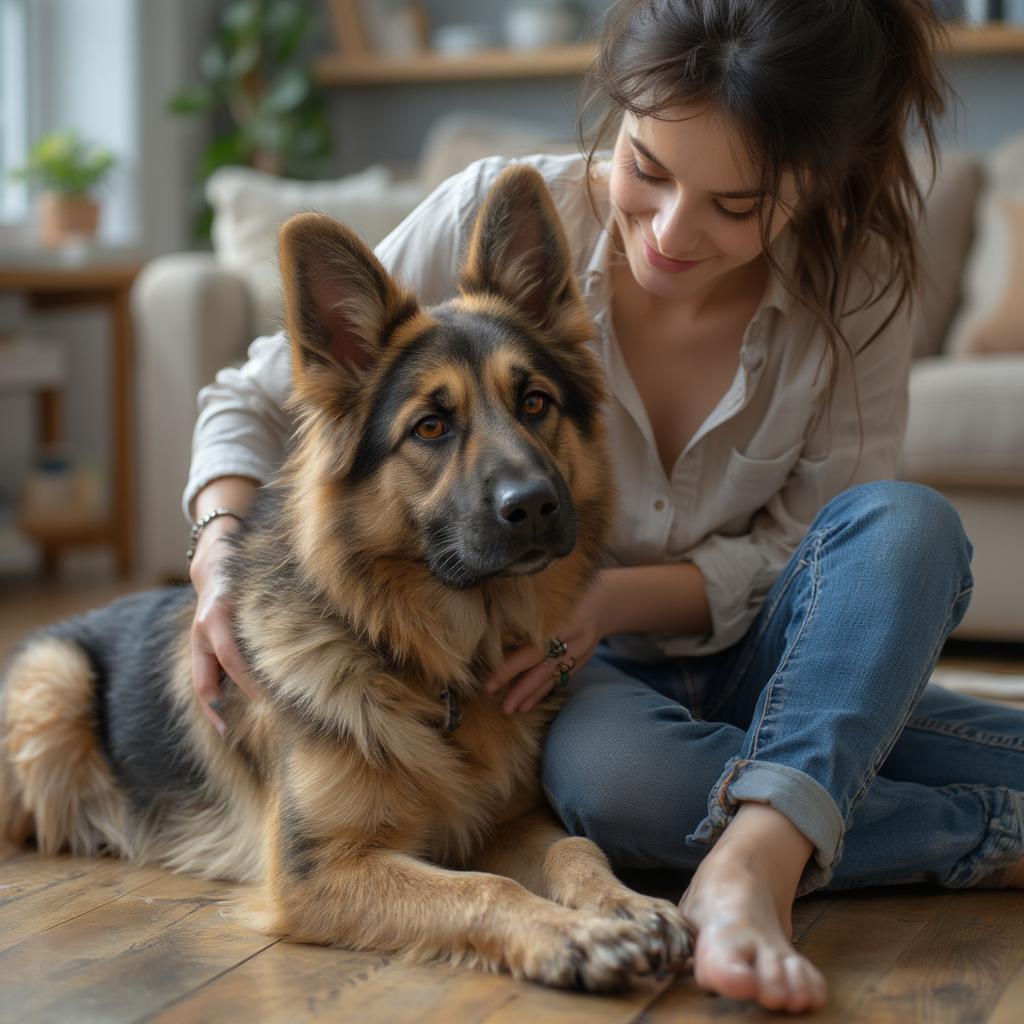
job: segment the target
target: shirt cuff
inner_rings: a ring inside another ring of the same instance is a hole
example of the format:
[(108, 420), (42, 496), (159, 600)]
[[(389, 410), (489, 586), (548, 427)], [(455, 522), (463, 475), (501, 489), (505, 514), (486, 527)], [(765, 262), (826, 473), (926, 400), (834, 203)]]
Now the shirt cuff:
[(668, 639), (661, 644), (664, 654), (669, 657), (712, 654), (732, 646), (744, 637), (759, 612), (778, 574), (778, 567), (772, 564), (759, 547), (747, 537), (734, 538), (714, 534), (684, 557), (696, 565), (703, 575), (712, 622), (712, 633), (705, 637), (686, 636)]

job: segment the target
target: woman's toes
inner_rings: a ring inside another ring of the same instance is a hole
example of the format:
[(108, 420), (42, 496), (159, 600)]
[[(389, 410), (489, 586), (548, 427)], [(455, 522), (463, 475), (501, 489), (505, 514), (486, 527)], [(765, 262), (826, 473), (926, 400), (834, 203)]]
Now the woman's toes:
[(762, 949), (757, 960), (757, 971), (759, 986), (757, 1002), (766, 1009), (778, 1010), (787, 1008), (791, 996), (790, 985), (783, 959), (776, 951), (769, 949)]
[(828, 986), (824, 974), (809, 961), (804, 960), (805, 968), (809, 978), (811, 997), (810, 1008), (815, 1010), (822, 1009), (828, 1002)]
[(733, 943), (715, 939), (712, 935), (705, 934), (698, 939), (694, 965), (694, 977), (699, 986), (732, 999), (747, 1000), (756, 998), (758, 990), (758, 979), (754, 966), (756, 947), (753, 942)]
[(791, 955), (784, 958), (784, 964), (790, 996), (785, 1008), (789, 1013), (800, 1013), (821, 1008), (825, 1005), (827, 988), (824, 977), (809, 961), (798, 955)]

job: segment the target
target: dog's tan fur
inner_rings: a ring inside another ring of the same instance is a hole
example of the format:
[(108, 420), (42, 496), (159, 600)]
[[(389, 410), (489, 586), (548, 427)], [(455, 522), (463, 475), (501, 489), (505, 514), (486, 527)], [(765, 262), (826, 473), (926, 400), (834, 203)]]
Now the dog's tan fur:
[[(673, 905), (633, 893), (618, 882), (601, 852), (588, 839), (568, 837), (547, 808), (539, 786), (540, 741), (559, 700), (553, 696), (528, 713), (509, 717), (481, 684), (512, 646), (541, 643), (573, 612), (597, 568), (612, 509), (612, 490), (600, 418), (587, 433), (565, 415), (551, 415), (525, 439), (564, 476), (580, 521), (575, 549), (533, 575), (488, 578), (464, 590), (444, 585), (427, 567), (417, 523), (475, 473), (486, 446), (502, 445), (502, 434), (477, 434), (437, 473), (420, 446), (401, 445), (403, 425), (422, 397), (439, 391), (470, 420), (479, 402), (506, 394), (517, 358), (514, 347), (493, 346), (474, 380), (425, 342), (444, 314), (420, 309), (353, 234), (323, 216), (299, 215), (281, 231), (281, 257), (294, 367), (298, 442), (275, 485), (283, 496), (270, 523), (241, 532), (232, 567), (237, 635), (265, 694), (252, 702), (228, 686), (222, 712), (230, 727), (226, 744), (209, 729), (193, 695), (188, 644), (191, 605), (183, 610), (166, 677), (183, 746), (203, 768), (204, 783), (158, 825), (131, 816), (100, 750), (92, 720), (93, 683), (87, 658), (66, 641), (38, 640), (12, 665), (3, 697), (0, 817), (5, 839), (18, 844), (34, 833), (41, 850), (91, 853), (100, 848), (193, 873), (251, 883), (242, 901), (249, 920), (264, 930), (296, 939), (476, 965), (555, 985), (599, 990), (620, 987), (631, 974), (678, 963), (687, 947), (686, 925)], [(599, 368), (584, 347), (592, 328), (570, 272), (567, 246), (548, 193), (536, 172), (520, 167), (506, 171), (484, 203), (463, 270), (457, 315), (507, 322), (555, 347), (586, 401), (597, 407), (604, 397)], [(377, 471), (352, 484), (358, 441), (374, 411), (367, 397), (414, 345), (424, 360), (416, 393), (393, 418), (392, 447)], [(441, 689), (454, 694), (463, 715), (457, 731), (442, 731)], [(538, 372), (533, 385), (557, 394), (559, 383)]]
[(96, 743), (93, 704), (93, 675), (82, 649), (66, 641), (48, 638), (30, 647), (14, 662), (5, 691), (5, 762), (0, 771), (0, 807), (4, 836), (9, 842), (21, 842), (33, 835), (42, 854), (57, 854), (66, 844), (84, 855), (94, 855), (103, 847), (103, 836), (110, 835), (127, 844), (126, 809), (111, 772)]

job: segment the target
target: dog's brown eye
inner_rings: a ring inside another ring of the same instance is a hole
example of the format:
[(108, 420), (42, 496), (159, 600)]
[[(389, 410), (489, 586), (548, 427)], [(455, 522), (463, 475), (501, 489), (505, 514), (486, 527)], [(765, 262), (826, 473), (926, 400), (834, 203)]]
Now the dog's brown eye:
[(522, 409), (528, 416), (537, 417), (541, 415), (546, 411), (548, 403), (547, 396), (539, 392), (532, 392), (525, 397), (522, 404)]
[(437, 417), (427, 417), (419, 422), (414, 429), (415, 434), (422, 439), (433, 440), (440, 438), (445, 432), (446, 427), (443, 421)]

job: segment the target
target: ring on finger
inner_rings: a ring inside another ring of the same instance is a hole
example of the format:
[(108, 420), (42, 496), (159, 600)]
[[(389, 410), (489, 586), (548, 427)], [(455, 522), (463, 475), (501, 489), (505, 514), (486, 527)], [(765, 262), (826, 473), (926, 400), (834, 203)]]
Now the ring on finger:
[(547, 648), (545, 656), (545, 660), (555, 661), (564, 656), (567, 652), (567, 645), (565, 641), (556, 636), (552, 636), (547, 642)]
[(560, 689), (567, 687), (570, 680), (570, 673), (576, 664), (576, 659), (570, 656), (567, 662), (563, 660), (557, 664), (556, 670), (553, 674), (557, 681), (557, 687)]

